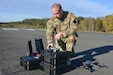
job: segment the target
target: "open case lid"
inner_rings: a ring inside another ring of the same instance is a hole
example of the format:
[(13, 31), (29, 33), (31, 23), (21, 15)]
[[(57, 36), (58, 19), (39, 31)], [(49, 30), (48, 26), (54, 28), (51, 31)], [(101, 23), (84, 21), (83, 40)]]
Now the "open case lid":
[(45, 50), (44, 49), (42, 38), (38, 37), (39, 38), (35, 38), (35, 43), (36, 49), (39, 53), (41, 50)]
[(29, 53), (28, 51), (29, 54), (27, 55), (32, 55), (33, 53), (32, 44), (30, 39), (28, 42)]

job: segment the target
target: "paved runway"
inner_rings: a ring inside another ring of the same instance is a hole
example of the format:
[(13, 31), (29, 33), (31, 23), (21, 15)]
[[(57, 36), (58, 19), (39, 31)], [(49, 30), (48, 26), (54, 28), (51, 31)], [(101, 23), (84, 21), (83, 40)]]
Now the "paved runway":
[[(75, 53), (71, 59), (72, 64), (68, 69), (66, 72), (62, 73), (62, 75), (112, 75), (113, 73), (113, 35), (111, 34), (98, 33), (90, 32), (79, 32), (79, 38), (76, 44), (75, 49)], [(39, 37), (41, 37), (43, 40), (44, 46), (46, 49), (47, 42), (46, 44), (45, 31), (45, 30), (26, 29), (22, 29), (8, 28), (0, 28), (0, 75), (48, 75), (48, 74), (40, 70), (26, 71), (20, 66), (19, 61), (20, 57), (26, 55), (28, 50), (27, 43), (28, 40), (30, 40), (34, 41), (34, 38)], [(88, 69), (83, 67), (83, 62), (88, 61), (86, 60), (90, 60), (91, 62), (91, 64), (89, 68)], [(33, 48), (35, 52), (35, 47), (33, 44)]]

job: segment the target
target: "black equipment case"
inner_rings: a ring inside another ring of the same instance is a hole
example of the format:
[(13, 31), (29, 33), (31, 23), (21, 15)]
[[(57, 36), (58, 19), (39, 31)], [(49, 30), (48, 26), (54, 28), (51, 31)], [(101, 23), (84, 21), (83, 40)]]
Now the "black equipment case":
[(47, 62), (53, 65), (58, 65), (64, 63), (68, 62), (67, 61), (68, 56), (69, 56), (67, 52), (59, 52), (61, 51), (57, 52), (54, 52), (50, 49), (46, 50), (42, 50), (40, 54), (41, 54), (41, 60), (45, 62)]
[(32, 56), (22, 56), (24, 57), (20, 57), (20, 65), (24, 67), (24, 69), (30, 71), (28, 70), (32, 70), (39, 69), (40, 68), (39, 63), (40, 63), (40, 59), (36, 58)]
[(67, 63), (68, 53), (67, 52), (63, 52), (57, 51), (55, 52), (51, 49), (46, 49), (48, 50), (43, 50), (40, 52), (41, 56), (40, 68), (41, 70), (46, 72), (50, 74), (51, 75), (59, 75), (66, 66), (68, 66)]
[(40, 68), (39, 64), (41, 60), (40, 59), (40, 51), (44, 49), (43, 46), (42, 39), (41, 38), (37, 39), (35, 37), (35, 41), (36, 49), (38, 51), (34, 52), (33, 53), (32, 44), (31, 40), (28, 41), (29, 54), (26, 56), (24, 56), (20, 57), (20, 64), (23, 68), (24, 66), (24, 69), (30, 71), (28, 70), (32, 70), (39, 69)]
[(40, 68), (41, 70), (46, 72), (51, 75), (60, 75), (64, 69), (64, 68), (68, 66), (67, 63), (63, 63), (58, 65), (53, 65), (49, 63), (42, 61), (40, 63)]

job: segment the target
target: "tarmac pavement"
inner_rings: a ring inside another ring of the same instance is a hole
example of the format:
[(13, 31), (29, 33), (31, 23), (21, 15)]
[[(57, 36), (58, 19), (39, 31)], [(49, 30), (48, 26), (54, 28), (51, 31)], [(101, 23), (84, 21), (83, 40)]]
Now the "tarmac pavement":
[[(72, 62), (71, 66), (70, 66), (64, 69), (67, 69), (60, 75), (112, 75), (113, 73), (113, 35), (111, 34), (100, 33), (88, 32), (78, 32), (79, 37), (75, 47), (75, 54), (72, 56), (71, 61)], [(26, 29), (24, 29), (0, 28), (0, 75), (48, 75), (47, 73), (40, 70), (40, 69), (29, 71), (25, 71), (23, 67), (20, 66), (20, 57), (23, 56), (27, 55), (28, 49), (27, 42), (28, 40), (32, 40), (33, 42), (33, 48), (34, 52), (35, 50), (34, 38), (41, 37), (43, 41), (44, 47), (46, 49), (47, 42), (46, 41), (45, 34), (45, 30)], [(86, 61), (90, 61), (90, 63), (91, 64), (87, 65)], [(82, 63), (86, 63), (85, 65)]]

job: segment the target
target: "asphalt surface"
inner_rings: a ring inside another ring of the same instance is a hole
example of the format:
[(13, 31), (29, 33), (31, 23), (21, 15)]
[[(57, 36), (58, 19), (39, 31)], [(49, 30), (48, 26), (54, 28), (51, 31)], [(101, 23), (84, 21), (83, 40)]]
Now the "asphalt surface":
[[(65, 71), (60, 75), (113, 75), (113, 35), (111, 34), (100, 33), (88, 32), (78, 32), (79, 36), (78, 40), (75, 47), (75, 54), (72, 56), (71, 61), (72, 62), (71, 66), (67, 67)], [(47, 44), (46, 41), (45, 34), (45, 30), (41, 30), (27, 29), (14, 29), (0, 28), (0, 75), (48, 75), (47, 73), (40, 70), (40, 69), (29, 71), (25, 71), (23, 67), (20, 66), (20, 57), (23, 56), (27, 55), (28, 50), (27, 41), (32, 39), (33, 49), (35, 52), (34, 38), (41, 37), (43, 40), (44, 47), (45, 49)], [(91, 61), (90, 66), (89, 64), (88, 68), (83, 66), (83, 63), (88, 60), (89, 61)]]

